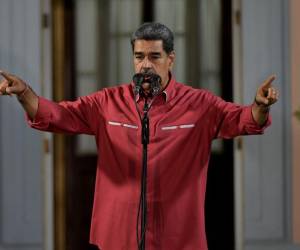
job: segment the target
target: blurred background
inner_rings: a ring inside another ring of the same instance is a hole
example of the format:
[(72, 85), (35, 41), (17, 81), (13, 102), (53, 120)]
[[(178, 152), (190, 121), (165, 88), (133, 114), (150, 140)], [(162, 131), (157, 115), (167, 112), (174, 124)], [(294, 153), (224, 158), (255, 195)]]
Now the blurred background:
[[(130, 82), (133, 74), (132, 51), (129, 40), (132, 33), (141, 23), (156, 21), (166, 24), (175, 34), (176, 63), (173, 73), (178, 81), (195, 87), (208, 89), (227, 100), (242, 104), (251, 104), (257, 88), (264, 79), (274, 72), (277, 76), (275, 83), (281, 94), (279, 102), (272, 107), (273, 124), (263, 136), (240, 137), (233, 140), (215, 141), (209, 169), (206, 199), (206, 230), (210, 250), (295, 250), (300, 248), (300, 133), (300, 30), (296, 27), (300, 22), (300, 0), (92, 0), (0, 0), (0, 68), (12, 72), (27, 81), (39, 95), (58, 101), (66, 99), (74, 100), (79, 96), (86, 95), (105, 87)], [(96, 248), (88, 244), (97, 157), (95, 143), (92, 137), (54, 135), (32, 130), (26, 125), (22, 109), (15, 98), (1, 97), (0, 105), (0, 250), (87, 250)]]

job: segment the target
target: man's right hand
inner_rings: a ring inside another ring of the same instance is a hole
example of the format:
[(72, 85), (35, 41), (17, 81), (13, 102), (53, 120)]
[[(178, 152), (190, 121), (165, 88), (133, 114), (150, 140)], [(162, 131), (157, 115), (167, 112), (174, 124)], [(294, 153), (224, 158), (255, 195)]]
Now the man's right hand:
[(27, 86), (25, 82), (19, 78), (11, 74), (0, 70), (0, 74), (2, 75), (4, 79), (0, 82), (0, 95), (10, 95), (15, 94), (19, 96), (20, 95), (26, 90)]
[(26, 84), (23, 80), (9, 73), (0, 70), (0, 74), (2, 75), (4, 79), (0, 82), (0, 95), (10, 95), (15, 94), (25, 110), (31, 119), (34, 119), (38, 109), (38, 105), (39, 99), (38, 97), (30, 87), (30, 86)]

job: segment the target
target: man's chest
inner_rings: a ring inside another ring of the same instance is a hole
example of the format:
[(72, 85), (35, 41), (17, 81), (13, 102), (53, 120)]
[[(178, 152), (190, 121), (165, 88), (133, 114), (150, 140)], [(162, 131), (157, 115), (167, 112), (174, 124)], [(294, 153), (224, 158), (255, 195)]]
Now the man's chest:
[[(165, 138), (176, 137), (190, 137), (192, 134), (197, 136), (197, 131), (208, 131), (210, 124), (210, 115), (201, 107), (197, 107), (190, 105), (181, 105), (161, 104), (157, 105), (154, 103), (150, 108), (147, 114), (149, 121), (149, 130), (150, 142), (161, 141)], [(126, 105), (118, 105), (110, 107), (109, 112), (106, 112), (103, 120), (103, 124), (106, 131), (105, 135), (115, 140), (128, 140), (133, 142), (136, 141), (140, 142), (142, 127), (142, 120), (145, 114), (143, 111), (143, 102), (139, 105), (130, 104), (126, 103)]]

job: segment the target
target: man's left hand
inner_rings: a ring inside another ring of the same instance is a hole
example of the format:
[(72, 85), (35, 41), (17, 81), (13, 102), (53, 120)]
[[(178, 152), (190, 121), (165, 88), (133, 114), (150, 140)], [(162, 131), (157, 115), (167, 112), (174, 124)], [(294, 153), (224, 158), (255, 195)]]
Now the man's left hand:
[(276, 79), (276, 76), (275, 75), (271, 75), (268, 79), (264, 81), (258, 89), (255, 98), (255, 102), (258, 106), (267, 107), (271, 106), (272, 104), (276, 103), (279, 97), (279, 93), (277, 89), (272, 86), (272, 82)]

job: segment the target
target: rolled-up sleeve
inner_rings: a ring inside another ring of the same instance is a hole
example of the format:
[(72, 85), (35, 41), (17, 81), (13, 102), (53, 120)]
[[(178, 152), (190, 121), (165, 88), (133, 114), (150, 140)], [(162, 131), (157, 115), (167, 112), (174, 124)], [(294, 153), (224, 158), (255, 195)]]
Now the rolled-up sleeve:
[(263, 134), (266, 128), (271, 125), (271, 117), (270, 113), (266, 114), (268, 115), (266, 122), (262, 125), (259, 125), (254, 119), (252, 112), (252, 106), (254, 105), (244, 106), (241, 116), (241, 123), (244, 128), (245, 132), (245, 134)]
[(265, 130), (271, 123), (271, 117), (268, 113), (268, 117), (264, 125), (259, 125), (254, 119), (252, 113), (252, 105), (245, 106), (239, 105), (229, 102), (227, 102), (218, 97), (214, 101), (214, 105), (216, 109), (216, 115), (215, 138), (220, 138), (229, 139), (241, 135), (248, 135), (263, 134)]
[(44, 98), (40, 97), (39, 96), (38, 105), (38, 109), (34, 119), (31, 119), (26, 112), (26, 114), (25, 114), (28, 125), (33, 128), (40, 130), (47, 131), (49, 125), (51, 114), (50, 109), (52, 105), (50, 101)]
[(39, 97), (38, 105), (38, 109), (36, 115), (34, 119), (30, 119), (30, 118), (26, 113), (26, 118), (28, 123), (30, 127), (40, 130), (45, 131), (58, 133), (77, 134), (88, 134), (92, 135), (95, 134), (96, 127), (98, 122), (96, 117), (99, 117), (101, 112), (97, 104), (96, 95), (89, 96), (81, 97), (74, 101), (65, 101), (58, 103), (48, 100), (42, 97)]

